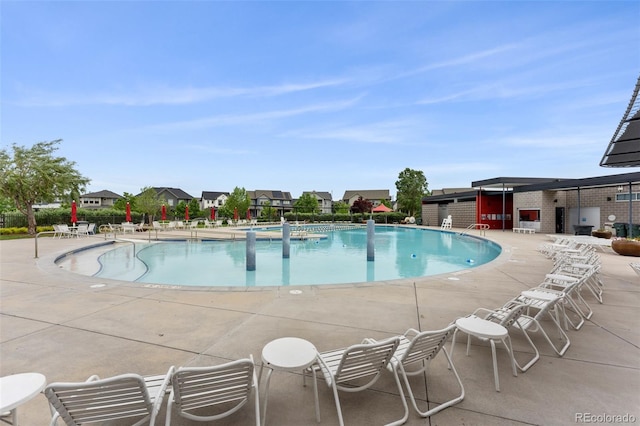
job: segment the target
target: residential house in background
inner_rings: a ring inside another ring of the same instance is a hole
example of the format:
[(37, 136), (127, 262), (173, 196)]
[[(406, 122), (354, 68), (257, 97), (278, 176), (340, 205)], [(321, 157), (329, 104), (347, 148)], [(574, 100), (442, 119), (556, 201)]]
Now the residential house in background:
[(184, 191), (178, 188), (158, 187), (153, 187), (157, 194), (159, 198), (162, 198), (166, 200), (167, 206), (174, 207), (182, 201), (188, 203), (195, 197), (193, 197)]
[(309, 194), (316, 198), (318, 202), (319, 213), (324, 213), (331, 214), (333, 205), (332, 194), (329, 192), (319, 191), (304, 191), (303, 194)]
[(200, 209), (205, 210), (213, 208), (217, 210), (219, 208), (224, 205), (226, 201), (230, 194), (229, 192), (203, 191), (202, 192), (200, 203)]
[(391, 202), (390, 190), (387, 189), (383, 190), (346, 190), (343, 196), (342, 201), (346, 203), (350, 206), (361, 197), (366, 200), (368, 200), (372, 203), (373, 207), (375, 207), (381, 204), (383, 200)]
[(92, 193), (88, 193), (80, 196), (79, 207), (89, 209), (112, 208), (118, 199), (122, 198), (122, 196), (111, 191), (105, 190)]
[(252, 217), (259, 217), (264, 207), (268, 205), (276, 209), (280, 216), (282, 216), (286, 213), (291, 212), (293, 208), (293, 200), (290, 192), (275, 190), (256, 190), (254, 191), (247, 191), (251, 201), (250, 209)]

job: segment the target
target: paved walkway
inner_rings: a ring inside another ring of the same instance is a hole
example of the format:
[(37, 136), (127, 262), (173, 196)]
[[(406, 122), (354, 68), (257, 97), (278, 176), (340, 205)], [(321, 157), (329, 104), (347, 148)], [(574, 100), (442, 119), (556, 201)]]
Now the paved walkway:
[[(494, 308), (541, 281), (553, 264), (536, 250), (548, 237), (488, 230), (487, 237), (503, 246), (503, 252), (495, 262), (464, 272), (432, 277), (351, 285), (301, 286), (228, 290), (212, 289), (180, 289), (105, 280), (68, 273), (52, 263), (58, 255), (105, 238), (98, 236), (88, 240), (39, 238), (39, 259), (34, 259), (34, 240), (0, 241), (0, 376), (29, 371), (43, 372), (50, 381), (80, 381), (95, 373), (103, 377), (131, 371), (143, 374), (164, 373), (170, 365), (209, 365), (252, 355), (259, 362), (262, 347), (274, 338), (296, 336), (310, 340), (321, 351), (358, 343), (365, 337), (382, 338), (398, 334), (410, 327), (424, 330), (441, 328), (478, 307)], [(463, 402), (424, 420), (411, 411), (407, 425), (515, 425), (520, 424), (565, 425), (597, 420), (594, 416), (613, 416), (602, 420), (616, 420), (615, 416), (631, 416), (634, 424), (640, 421), (640, 279), (628, 264), (636, 259), (601, 251), (602, 278), (605, 284), (604, 305), (586, 296), (595, 313), (580, 331), (568, 331), (572, 344), (563, 358), (558, 358), (538, 334), (532, 336), (543, 357), (528, 371), (512, 377), (503, 349), (497, 349), (501, 392), (494, 391), (490, 347), (474, 340), (469, 357), (465, 356), (465, 339), (459, 339), (454, 359), (467, 393)], [(268, 425), (315, 425), (312, 387), (303, 388), (300, 374), (276, 372), (272, 376), (267, 421)], [(401, 417), (402, 409), (393, 379), (386, 374), (371, 391), (340, 395), (346, 425), (382, 425)], [(412, 380), (422, 403), (444, 401), (455, 389), (441, 355), (433, 364), (427, 385), (422, 377)], [(20, 425), (48, 425), (49, 410), (44, 396), (38, 396), (19, 409)], [(322, 425), (338, 424), (331, 390), (321, 381), (319, 388)], [(253, 424), (253, 413), (250, 407), (217, 424)], [(513, 339), (517, 359), (525, 360), (532, 355), (525, 341), (516, 332)], [(190, 425), (195, 423), (175, 420), (173, 424)]]

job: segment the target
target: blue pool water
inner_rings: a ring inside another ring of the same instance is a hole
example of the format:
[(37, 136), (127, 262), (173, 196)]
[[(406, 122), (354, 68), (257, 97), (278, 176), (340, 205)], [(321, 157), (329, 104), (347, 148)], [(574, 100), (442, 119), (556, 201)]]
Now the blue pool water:
[(256, 271), (246, 271), (246, 241), (222, 241), (137, 243), (122, 246), (100, 255), (101, 270), (94, 276), (105, 278), (148, 283), (191, 286), (272, 286), (333, 284), (391, 280), (447, 273), (475, 267), (495, 259), (502, 250), (497, 244), (474, 237), (424, 229), (378, 226), (375, 230), (375, 261), (367, 261), (366, 229), (358, 229), (324, 232), (325, 239), (291, 240), (289, 259), (282, 258), (282, 240), (256, 241)]

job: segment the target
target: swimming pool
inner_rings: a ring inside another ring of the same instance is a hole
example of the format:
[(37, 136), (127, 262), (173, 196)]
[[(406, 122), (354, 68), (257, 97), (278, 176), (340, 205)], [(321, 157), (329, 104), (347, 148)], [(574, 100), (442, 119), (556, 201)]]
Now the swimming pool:
[(501, 252), (500, 246), (492, 242), (467, 235), (416, 228), (377, 226), (375, 230), (375, 261), (367, 261), (366, 229), (355, 229), (325, 232), (322, 239), (291, 240), (290, 258), (282, 258), (282, 240), (260, 240), (256, 242), (256, 271), (246, 271), (246, 241), (189, 241), (125, 244), (99, 256), (101, 267), (96, 277), (144, 283), (190, 286), (238, 287), (336, 284), (391, 280), (447, 273), (472, 268), (495, 259)]

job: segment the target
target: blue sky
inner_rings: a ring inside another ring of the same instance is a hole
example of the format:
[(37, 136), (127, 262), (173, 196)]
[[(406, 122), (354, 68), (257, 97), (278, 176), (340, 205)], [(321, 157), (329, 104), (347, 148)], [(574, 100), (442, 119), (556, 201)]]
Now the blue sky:
[(637, 171), (599, 167), (601, 157), (627, 107), (640, 70), (640, 1), (410, 1), (379, 2), (305, 1), (138, 1), (1, 1), (1, 147), (63, 138), (58, 154), (76, 162), (81, 173), (92, 180), (86, 192), (104, 190), (137, 194), (143, 186), (175, 186), (198, 198), (202, 191), (232, 191), (234, 187), (290, 191), (295, 198), (305, 191), (330, 191), (339, 200), (347, 189), (389, 189), (393, 195), (398, 174), (407, 167), (425, 172), (430, 188), (469, 187), (472, 181), (502, 176), (579, 178)]

